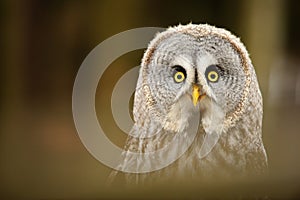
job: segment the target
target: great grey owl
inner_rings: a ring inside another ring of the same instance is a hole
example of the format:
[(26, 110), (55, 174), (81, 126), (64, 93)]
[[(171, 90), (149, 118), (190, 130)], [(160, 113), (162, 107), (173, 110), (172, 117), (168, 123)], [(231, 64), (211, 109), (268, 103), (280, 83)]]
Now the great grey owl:
[[(267, 158), (262, 139), (262, 98), (255, 71), (246, 49), (239, 39), (228, 31), (205, 24), (196, 25), (189, 24), (172, 27), (159, 34), (152, 40), (143, 56), (134, 98), (133, 114), (135, 123), (126, 142), (124, 154), (119, 169), (128, 172), (138, 172), (136, 173), (127, 173), (125, 177), (130, 181), (141, 182), (148, 180), (168, 180), (175, 177), (192, 178), (201, 178), (218, 176), (225, 177), (240, 175), (263, 174), (267, 168)], [(196, 128), (192, 125), (196, 123)]]

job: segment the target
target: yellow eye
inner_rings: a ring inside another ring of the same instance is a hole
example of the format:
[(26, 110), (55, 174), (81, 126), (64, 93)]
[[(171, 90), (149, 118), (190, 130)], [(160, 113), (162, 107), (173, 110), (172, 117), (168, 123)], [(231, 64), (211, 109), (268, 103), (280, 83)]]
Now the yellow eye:
[(210, 82), (214, 82), (218, 81), (219, 75), (216, 71), (210, 71), (207, 75), (207, 77)]
[(174, 74), (174, 78), (175, 82), (179, 83), (183, 81), (184, 81), (185, 77), (184, 73), (180, 71), (179, 71)]

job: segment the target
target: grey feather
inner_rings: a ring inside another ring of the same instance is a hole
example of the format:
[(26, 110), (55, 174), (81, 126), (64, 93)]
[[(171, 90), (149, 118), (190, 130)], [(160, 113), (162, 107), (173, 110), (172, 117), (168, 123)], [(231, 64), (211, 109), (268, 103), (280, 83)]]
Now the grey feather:
[[(204, 24), (197, 25), (189, 24), (170, 28), (164, 32), (158, 34), (151, 42), (143, 57), (135, 94), (133, 111), (135, 123), (131, 131), (131, 135), (127, 140), (124, 153), (124, 160), (119, 167), (132, 166), (138, 169), (144, 165), (153, 166), (181, 150), (194, 119), (199, 116), (199, 128), (191, 146), (181, 157), (169, 166), (156, 172), (144, 174), (126, 174), (128, 181), (141, 182), (148, 180), (168, 180), (175, 177), (212, 177), (216, 176), (229, 177), (236, 175), (262, 174), (267, 170), (267, 158), (262, 139), (262, 98), (254, 68), (245, 47), (236, 36), (223, 29)], [(176, 137), (179, 138), (171, 151), (153, 159), (141, 161), (127, 152), (152, 152), (161, 149)], [(199, 85), (205, 94), (195, 107), (192, 101), (192, 88), (194, 84)], [(185, 81), (178, 83), (174, 81), (174, 66), (182, 66), (186, 74)], [(219, 79), (215, 82), (209, 81), (207, 75), (208, 66), (217, 66)]]

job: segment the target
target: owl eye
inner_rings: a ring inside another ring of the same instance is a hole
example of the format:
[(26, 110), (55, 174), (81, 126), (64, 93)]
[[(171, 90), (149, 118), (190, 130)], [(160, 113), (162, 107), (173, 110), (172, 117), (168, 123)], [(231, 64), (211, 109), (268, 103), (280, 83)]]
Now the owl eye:
[(179, 83), (183, 81), (184, 81), (185, 77), (184, 73), (182, 72), (177, 72), (174, 74), (174, 78), (175, 82)]
[(185, 80), (186, 76), (186, 72), (184, 68), (180, 66), (175, 66), (172, 68), (176, 69), (174, 70), (174, 74), (173, 77), (175, 82), (178, 83), (183, 82)]
[(205, 73), (207, 80), (214, 83), (218, 81), (219, 79), (219, 73), (218, 69), (216, 65), (212, 65), (207, 68)]

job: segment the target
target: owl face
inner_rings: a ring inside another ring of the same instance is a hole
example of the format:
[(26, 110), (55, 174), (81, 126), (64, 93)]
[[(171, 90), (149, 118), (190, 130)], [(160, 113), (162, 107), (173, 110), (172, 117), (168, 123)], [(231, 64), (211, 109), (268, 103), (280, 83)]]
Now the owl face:
[(196, 38), (190, 35), (182, 33), (176, 33), (161, 41), (157, 46), (148, 65), (149, 75), (147, 81), (151, 87), (151, 91), (157, 103), (161, 114), (162, 112), (166, 115), (173, 110), (175, 105), (184, 99), (184, 108), (180, 108), (182, 112), (186, 111), (190, 113), (190, 109), (199, 109), (205, 112), (213, 104), (218, 106), (224, 114), (231, 112), (235, 108), (242, 97), (242, 93), (246, 78), (239, 55), (230, 43), (219, 37), (211, 35)]
[[(253, 166), (248, 167), (248, 163), (258, 163), (257, 155), (262, 161), (259, 168), (266, 166), (266, 156), (261, 138), (262, 112), (262, 99), (254, 69), (246, 49), (239, 39), (228, 31), (205, 24), (196, 25), (188, 24), (169, 28), (165, 31), (156, 35), (149, 45), (143, 56), (138, 80), (135, 92), (133, 112), (135, 122), (127, 143), (132, 150), (146, 153), (144, 161), (137, 157), (126, 155), (126, 162), (124, 166), (135, 166), (139, 169), (144, 166), (154, 166), (171, 158), (182, 156), (173, 169), (177, 170), (177, 164), (183, 166), (183, 170), (198, 169), (206, 175), (214, 166), (223, 165), (215, 170), (225, 171), (232, 166), (236, 166), (240, 172)], [(253, 161), (244, 159), (251, 157), (255, 157)], [(176, 174), (165, 170), (171, 176)], [(188, 144), (190, 140), (193, 144)], [(151, 153), (156, 153), (153, 157)]]

